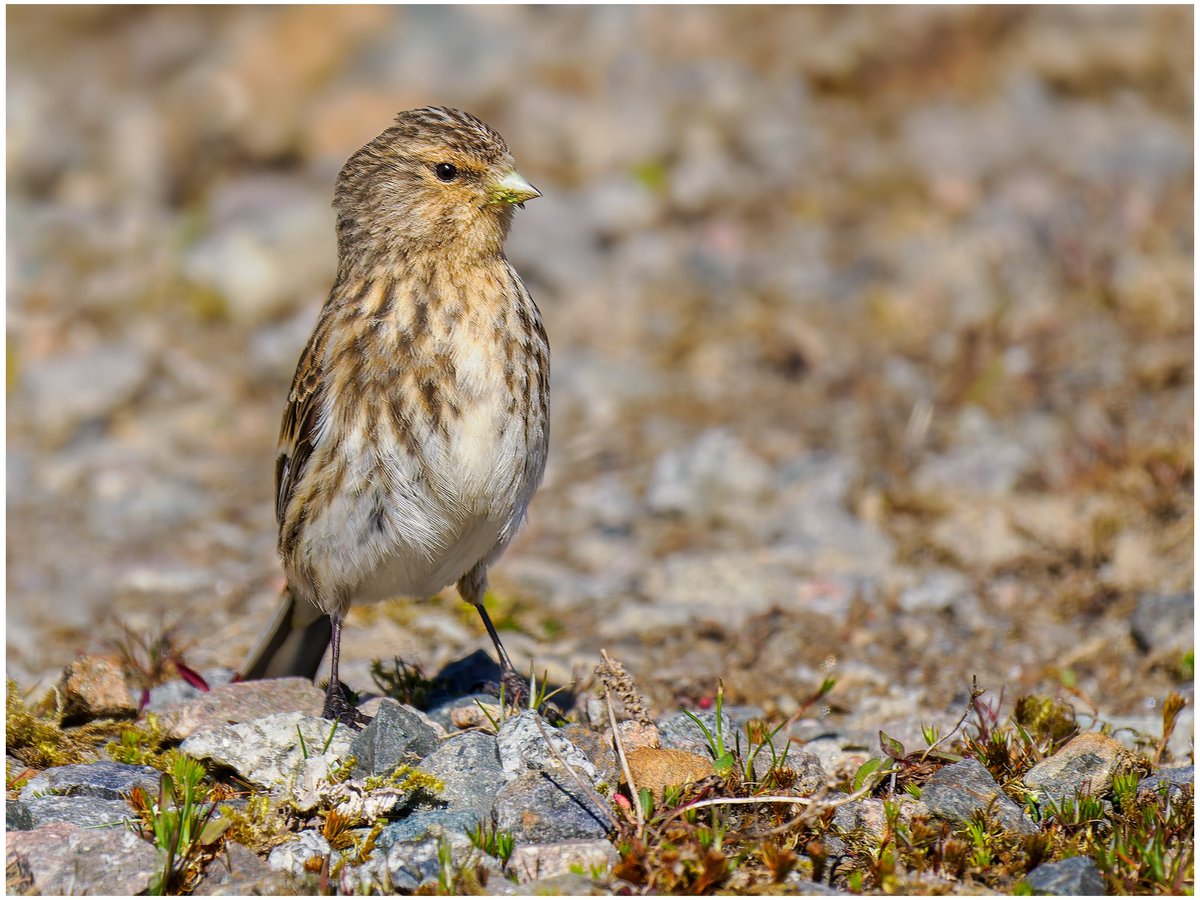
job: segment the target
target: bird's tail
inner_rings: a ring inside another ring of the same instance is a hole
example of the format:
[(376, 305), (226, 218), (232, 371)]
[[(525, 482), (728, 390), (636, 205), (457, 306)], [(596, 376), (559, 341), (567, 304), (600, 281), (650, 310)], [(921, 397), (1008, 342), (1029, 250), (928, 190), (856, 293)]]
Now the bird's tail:
[(315, 677), (331, 638), (331, 623), (329, 617), (307, 600), (298, 598), (289, 586), (284, 588), (279, 604), (271, 621), (241, 667), (239, 676), (240, 680), (252, 680), (290, 676)]

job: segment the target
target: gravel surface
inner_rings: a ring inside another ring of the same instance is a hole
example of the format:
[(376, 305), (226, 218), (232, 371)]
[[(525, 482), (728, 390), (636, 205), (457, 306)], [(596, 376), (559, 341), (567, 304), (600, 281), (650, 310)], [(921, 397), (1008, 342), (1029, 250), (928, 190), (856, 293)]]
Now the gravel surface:
[[(513, 659), (586, 696), (603, 647), (635, 676), (655, 717), (710, 705), (720, 676), (727, 705), (753, 706), (813, 752), (831, 775), (878, 753), (880, 729), (912, 750), (926, 724), (950, 731), (978, 685), (1003, 707), (1031, 692), (1065, 699), (1087, 723), (1110, 721), (1125, 746), (1154, 747), (1169, 691), (1186, 702), (1161, 761), (1180, 768), (1193, 761), (1193, 13), (1187, 7), (776, 8), (654, 7), (14, 7), (8, 17), (7, 674), (38, 697), (74, 657), (171, 631), (172, 659), (196, 671), (235, 668), (269, 618), (280, 586), (270, 483), (278, 421), (295, 362), (334, 274), (332, 182), (342, 161), (402, 109), (436, 102), (471, 110), (499, 129), (543, 196), (517, 215), (508, 251), (544, 313), (554, 352), (552, 454), (526, 528), (493, 571), (491, 605)], [(343, 640), (342, 679), (370, 691), (370, 661), (399, 657), (430, 675), (491, 646), (473, 612), (450, 594), (353, 610)], [(398, 886), (422, 884), (437, 858), (385, 863)], [(256, 712), (312, 711), (317, 692), (297, 687), (285, 704)], [(31, 876), (41, 888), (66, 885), (40, 862)], [(75, 843), (110, 838), (50, 823)], [(215, 712), (198, 709), (180, 738)], [(555, 839), (594, 837), (594, 824)]]

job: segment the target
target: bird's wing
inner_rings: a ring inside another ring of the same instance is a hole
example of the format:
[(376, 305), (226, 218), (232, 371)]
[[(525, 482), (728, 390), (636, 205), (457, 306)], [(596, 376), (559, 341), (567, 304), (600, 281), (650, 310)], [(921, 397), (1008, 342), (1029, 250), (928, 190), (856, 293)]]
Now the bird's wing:
[(318, 422), (323, 401), (322, 358), (324, 354), (325, 338), (324, 328), (317, 327), (299, 360), (282, 422), (276, 462), (276, 519), (282, 528), (286, 508), (296, 485), (300, 481), (317, 440)]

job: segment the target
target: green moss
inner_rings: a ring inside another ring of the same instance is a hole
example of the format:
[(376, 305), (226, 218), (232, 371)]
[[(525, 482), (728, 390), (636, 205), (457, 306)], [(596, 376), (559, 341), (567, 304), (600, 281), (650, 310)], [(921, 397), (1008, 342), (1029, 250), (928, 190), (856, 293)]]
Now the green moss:
[(1056, 746), (1060, 745), (1078, 732), (1079, 728), (1072, 708), (1059, 700), (1041, 695), (1022, 696), (1016, 702), (1012, 718), (1015, 723), (1025, 729), (1034, 740), (1040, 742), (1047, 741)]
[(387, 787), (395, 788), (405, 792), (414, 792), (421, 791), (433, 797), (439, 796), (445, 789), (444, 782), (432, 775), (415, 768), (401, 764), (389, 776), (371, 776), (364, 780), (364, 787), (368, 792)]
[(15, 682), (9, 678), (6, 685), (6, 752), (31, 767), (42, 768), (79, 763), (93, 757), (95, 738), (110, 732), (111, 725), (93, 725), (72, 729), (64, 729), (57, 719), (45, 718), (28, 709)]
[(227, 837), (230, 841), (243, 845), (259, 854), (265, 853), (291, 836), (290, 817), (287, 810), (275, 802), (268, 793), (252, 793), (243, 809), (237, 809), (227, 804), (220, 805), (219, 810), (221, 818), (228, 822)]
[(151, 712), (140, 725), (132, 725), (123, 727), (117, 741), (110, 742), (103, 749), (113, 761), (134, 765), (150, 766), (164, 772), (172, 772), (182, 758), (187, 757), (175, 747), (171, 746), (174, 742), (155, 715)]

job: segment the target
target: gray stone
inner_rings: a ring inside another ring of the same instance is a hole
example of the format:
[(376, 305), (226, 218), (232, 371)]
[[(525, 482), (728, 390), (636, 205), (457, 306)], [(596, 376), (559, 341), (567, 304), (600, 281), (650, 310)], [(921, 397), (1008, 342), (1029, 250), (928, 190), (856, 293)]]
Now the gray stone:
[(459, 808), (455, 809), (439, 809), (417, 810), (385, 827), (376, 838), (376, 846), (386, 848), (396, 843), (415, 842), (450, 834), (468, 833), (474, 830), (480, 822), (490, 821), (490, 810), (486, 813), (474, 808)]
[(1143, 652), (1154, 652), (1185, 651), (1192, 648), (1194, 631), (1194, 593), (1190, 591), (1172, 595), (1149, 594), (1142, 596), (1131, 619), (1130, 626), (1132, 637)]
[(246, 780), (261, 787), (275, 788), (295, 777), (306, 758), (328, 755), (342, 760), (348, 756), (352, 738), (350, 729), (323, 719), (292, 712), (267, 716), (252, 722), (200, 731), (183, 742), (180, 747), (183, 752), (198, 759), (206, 759), (233, 770)]
[(1023, 778), (1024, 785), (1038, 792), (1039, 801), (1051, 800), (1057, 802), (1075, 798), (1080, 792), (1100, 797), (1111, 788), (1113, 776), (1134, 766), (1133, 756), (1114, 738), (1098, 733), (1085, 733), (1075, 737), (1051, 757), (1032, 767)]
[(515, 875), (519, 883), (523, 883), (568, 874), (573, 866), (580, 869), (589, 875), (593, 870), (606, 873), (621, 859), (612, 843), (603, 839), (563, 841), (549, 844), (520, 844), (515, 846), (507, 865), (509, 870)]
[(420, 769), (441, 779), (445, 787), (438, 798), (451, 810), (476, 810), (489, 817), (496, 795), (507, 780), (501, 766), (496, 738), (481, 732), (469, 732), (450, 738), (422, 761)]
[(1194, 793), (1195, 778), (1194, 773), (1194, 765), (1184, 767), (1160, 768), (1152, 775), (1143, 779), (1139, 782), (1137, 790), (1139, 794), (1150, 793), (1156, 794), (1165, 789), (1169, 794), (1174, 795), (1190, 789)]
[(299, 884), (283, 873), (272, 870), (266, 861), (247, 848), (238, 844), (228, 843), (223, 854), (208, 864), (200, 880), (191, 892), (192, 896), (283, 896), (301, 893)]
[[(158, 713), (182, 703), (202, 698), (207, 692), (200, 689), (181, 679), (176, 679), (150, 688), (146, 711)], [(229, 668), (206, 670), (200, 673), (211, 690), (223, 685), (231, 683), (235, 673)]]
[(32, 778), (21, 791), (20, 796), (22, 800), (51, 795), (68, 796), (82, 796), (110, 800), (120, 800), (129, 796), (134, 787), (141, 787), (149, 794), (157, 794), (161, 773), (153, 768), (105, 761), (95, 763), (61, 766), (47, 769)]
[(384, 699), (379, 706), (379, 711), (365, 729), (354, 737), (349, 752), (357, 761), (354, 776), (391, 775), (402, 764), (414, 766), (438, 747), (438, 733), (414, 710), (391, 699)]
[(436, 838), (428, 838), (412, 841), (398, 841), (389, 847), (382, 865), (386, 867), (387, 884), (392, 892), (412, 892), (424, 884), (437, 883), (441, 867), (439, 851), (444, 842), (449, 848), (452, 867), (463, 867), (470, 859), (484, 856), (474, 846), (467, 835), (461, 831), (449, 830)]
[[(884, 800), (868, 797), (844, 805), (836, 809), (834, 823), (843, 837), (850, 838), (855, 836), (868, 835), (875, 839), (880, 839), (888, 832), (887, 817)], [(909, 826), (915, 816), (928, 815), (930, 811), (925, 803), (903, 795), (897, 799), (900, 821)]]
[(160, 718), (173, 739), (183, 740), (195, 733), (210, 728), (254, 721), (274, 714), (291, 712), (302, 713), (314, 717), (320, 716), (324, 705), (324, 695), (309, 679), (294, 677), (233, 683), (216, 687), (194, 699), (165, 710)]
[(31, 813), (26, 802), (16, 801), (6, 801), (5, 827), (7, 831), (24, 831), (31, 830), (36, 827)]
[(608, 731), (601, 733), (579, 724), (565, 724), (560, 732), (578, 748), (596, 769), (596, 776), (591, 783), (603, 794), (608, 795), (621, 780), (620, 764)]
[[(682, 750), (710, 758), (714, 756), (709, 739), (702, 728), (693, 721), (691, 717), (680, 711), (657, 721), (659, 732), (660, 744), (663, 748)], [(729, 749), (735, 746), (736, 727), (728, 715), (723, 715), (721, 721), (721, 732), (725, 747)], [(714, 710), (695, 712), (696, 717), (702, 722), (715, 742), (717, 738), (717, 717)]]
[(597, 769), (574, 744), (532, 710), (524, 710), (519, 715), (508, 717), (497, 732), (497, 745), (501, 767), (506, 778), (510, 781), (527, 771), (542, 771), (561, 770), (564, 763), (590, 784), (597, 776)]
[(52, 823), (30, 831), (6, 833), (6, 865), (11, 870), (15, 868), (29, 876), (28, 890), (44, 895), (92, 894), (97, 895), (132, 895), (144, 893), (150, 888), (152, 878), (160, 869), (158, 854), (154, 847), (128, 829), (85, 829), (69, 823)]
[(517, 842), (542, 844), (573, 839), (605, 837), (614, 827), (613, 817), (601, 795), (561, 770), (550, 772), (526, 772), (508, 783), (497, 795), (495, 803), (495, 821), (499, 829), (511, 832)]
[(928, 807), (931, 814), (955, 823), (964, 824), (969, 823), (976, 812), (987, 811), (999, 825), (1007, 830), (1023, 834), (1035, 834), (1039, 829), (1022, 811), (1016, 803), (1003, 794), (987, 769), (975, 759), (968, 759), (940, 769), (931, 776), (922, 791), (922, 800)]
[(1103, 895), (1107, 893), (1105, 881), (1093, 861), (1086, 857), (1071, 857), (1060, 861), (1044, 863), (1038, 866), (1027, 875), (1025, 880), (1035, 895), (1070, 896), (1092, 896)]
[[(426, 712), (429, 719), (450, 731), (457, 728), (451, 717), (455, 710), (474, 705), (476, 701), (490, 708), (498, 703), (496, 695), (482, 692), (475, 692), (460, 696), (449, 697), (431, 706)], [(491, 666), (495, 668), (494, 661)]]
[(795, 747), (777, 749), (773, 759), (769, 747), (764, 747), (753, 759), (754, 777), (761, 782), (776, 768), (790, 770), (794, 775), (794, 779), (788, 787), (789, 791), (800, 796), (808, 796), (818, 791), (826, 782), (827, 776), (819, 758), (815, 754), (803, 751)]
[(119, 827), (136, 818), (128, 804), (120, 800), (108, 800), (87, 796), (52, 796), (43, 797), (8, 803), (7, 827), (11, 830), (31, 830), (50, 823), (63, 822), (77, 825), (84, 828)]
[(341, 858), (340, 852), (333, 850), (326, 839), (316, 830), (310, 829), (298, 833), (290, 839), (272, 848), (268, 856), (267, 863), (270, 869), (276, 872), (281, 872), (299, 878), (303, 877), (309, 871), (306, 867), (310, 860), (329, 858), (331, 869)]

